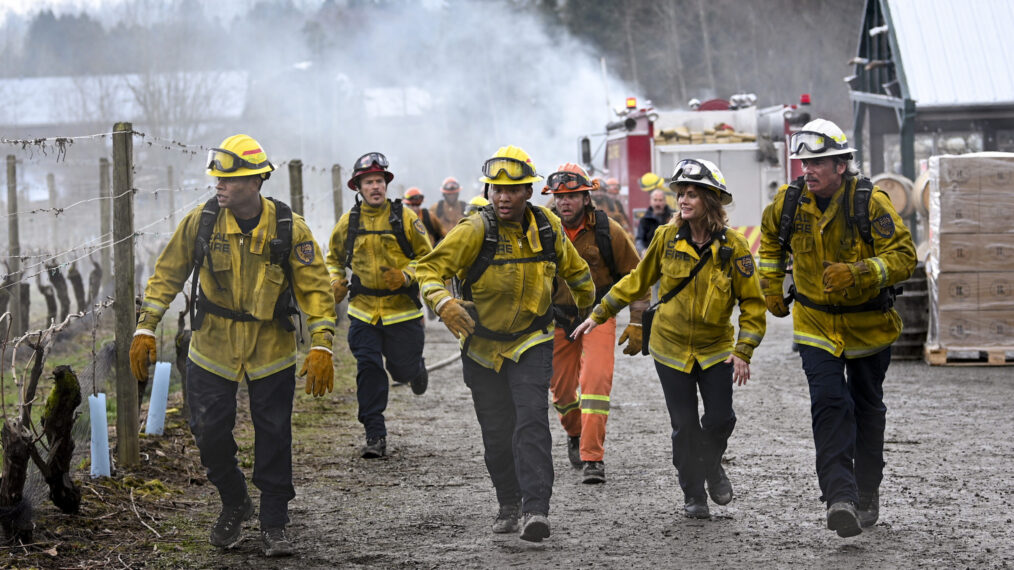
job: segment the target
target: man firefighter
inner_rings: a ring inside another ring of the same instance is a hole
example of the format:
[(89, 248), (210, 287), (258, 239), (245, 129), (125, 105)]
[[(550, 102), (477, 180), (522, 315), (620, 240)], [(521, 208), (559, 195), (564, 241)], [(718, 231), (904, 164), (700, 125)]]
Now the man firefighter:
[[(377, 152), (369, 152), (357, 159), (347, 186), (358, 192), (355, 206), (341, 217), (331, 235), (326, 263), (335, 305), (349, 295), (348, 312), (350, 323), (347, 337), (349, 348), (357, 362), (357, 385), (358, 419), (364, 426), (366, 442), (360, 453), (365, 460), (383, 457), (387, 454), (387, 432), (384, 414), (389, 396), (388, 371), (396, 383), (409, 383), (414, 393), (421, 396), (427, 389), (428, 377), (423, 357), (424, 325), (418, 288), (413, 277), (415, 260), (431, 251), (430, 241), (424, 226), (411, 209), (404, 208), (401, 201), (387, 199), (388, 185), (393, 178), (387, 157)], [(351, 270), (351, 278), (346, 278), (346, 269)]]
[(794, 287), (788, 299), (797, 301), (793, 313), (794, 336), (809, 386), (817, 476), (823, 499), (827, 505), (826, 526), (842, 537), (855, 536), (879, 518), (879, 488), (883, 475), (883, 454), (886, 417), (882, 386), (890, 361), (890, 345), (898, 338), (903, 324), (893, 307), (894, 284), (909, 278), (916, 264), (915, 250), (910, 234), (886, 195), (860, 175), (844, 132), (832, 122), (816, 118), (790, 137), (791, 159), (802, 160), (803, 176), (780, 188), (773, 202), (764, 210), (758, 268), (768, 310), (778, 318), (790, 314), (782, 292), (787, 253), (792, 255)]
[[(470, 389), (483, 440), (485, 460), (500, 507), (492, 529), (496, 533), (516, 533), (523, 513), (522, 540), (538, 542), (550, 535), (548, 515), (554, 477), (548, 416), (548, 393), (552, 368), (552, 320), (551, 299), (554, 279), (558, 274), (570, 289), (582, 314), (589, 310), (594, 300), (594, 288), (588, 268), (570, 241), (564, 238), (559, 219), (545, 208), (530, 205), (534, 182), (541, 181), (528, 154), (516, 146), (501, 147), (483, 166), (483, 178), (491, 204), (455, 226), (433, 252), (419, 261), (416, 272), (425, 301), (439, 314), (446, 327), (462, 342), (463, 379)], [(462, 299), (453, 297), (443, 284), (453, 276), (461, 281)]]
[(306, 393), (319, 397), (333, 389), (332, 345), (335, 323), (334, 307), (327, 288), (327, 275), (320, 250), (302, 217), (293, 213), (286, 204), (260, 195), (261, 186), (274, 169), (261, 145), (247, 134), (231, 136), (209, 152), (206, 172), (217, 179), (215, 198), (186, 215), (164, 249), (147, 284), (130, 353), (132, 372), (139, 381), (147, 379), (148, 366), (156, 360), (154, 330), (168, 307), (193, 272), (191, 291), (196, 308), (191, 314), (192, 337), (187, 366), (187, 396), (191, 414), (190, 423), (208, 478), (221, 495), (222, 511), (210, 533), (210, 543), (221, 548), (232, 548), (241, 540), (242, 523), (252, 516), (254, 509), (242, 471), (238, 467), (233, 430), (236, 418), (236, 394), (240, 380), (247, 381), (255, 438), (253, 482), (261, 490), (259, 519), (266, 556), (290, 555), (294, 552), (283, 527), (289, 522), (287, 504), (295, 495), (292, 479), (291, 448), (291, 420), (297, 355), (291, 316), (298, 313), (293, 298), (306, 315), (312, 346), (299, 374), (306, 375)]
[[(572, 341), (568, 336), (580, 322), (573, 297), (568, 289), (560, 284), (553, 299), (556, 322), (551, 390), (555, 407), (568, 437), (568, 458), (574, 467), (583, 467), (583, 484), (605, 483), (604, 452), (603, 446), (610, 405), (616, 338), (616, 320), (611, 318), (588, 334)], [(594, 208), (590, 194), (601, 189), (598, 179), (591, 183), (581, 166), (568, 163), (549, 176), (543, 194), (552, 194), (566, 235), (589, 266), (595, 287), (597, 301), (618, 281), (637, 266), (639, 258), (627, 233), (603, 211)], [(649, 300), (646, 296), (630, 305), (631, 318), (619, 342), (628, 341), (623, 351), (631, 356), (641, 352), (641, 315)]]
[(596, 206), (603, 211), (612, 219), (617, 222), (626, 233), (633, 235), (629, 219), (623, 202), (619, 193), (620, 189), (620, 185), (617, 179), (613, 178), (609, 178), (605, 183), (606, 192), (601, 192), (595, 197), (594, 201)]
[(459, 200), (460, 190), (460, 185), (454, 177), (448, 177), (443, 181), (441, 189), (442, 199), (435, 204), (430, 208), (430, 212), (439, 220), (443, 228), (452, 228), (466, 214), (466, 206), (463, 202)]
[(439, 242), (443, 237), (445, 232), (441, 223), (430, 211), (421, 206), (425, 198), (421, 190), (417, 187), (410, 187), (404, 194), (404, 201), (422, 222), (430, 237), (433, 245)]
[(652, 193), (658, 190), (662, 192), (666, 203), (669, 208), (674, 211), (679, 210), (677, 195), (666, 186), (666, 180), (662, 177), (652, 172), (646, 172), (638, 181), (638, 185), (642, 192)]

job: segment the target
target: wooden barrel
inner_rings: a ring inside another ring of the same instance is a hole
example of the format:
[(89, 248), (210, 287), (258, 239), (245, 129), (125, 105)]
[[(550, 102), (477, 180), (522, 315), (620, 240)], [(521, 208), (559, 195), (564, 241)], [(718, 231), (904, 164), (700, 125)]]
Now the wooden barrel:
[(903, 293), (896, 298), (894, 307), (901, 317), (903, 329), (899, 339), (892, 345), (892, 360), (914, 360), (923, 358), (923, 351), (928, 329), (929, 310), (927, 280), (924, 265), (919, 263), (910, 279), (899, 284)]
[(911, 195), (912, 181), (905, 177), (900, 175), (889, 173), (881, 173), (872, 178), (873, 184), (886, 192), (899, 215), (903, 218), (910, 216), (913, 213), (915, 206), (912, 202)]
[(910, 201), (915, 207), (918, 212), (924, 217), (928, 216), (929, 202), (929, 171), (927, 170), (918, 176), (912, 186), (911, 192)]

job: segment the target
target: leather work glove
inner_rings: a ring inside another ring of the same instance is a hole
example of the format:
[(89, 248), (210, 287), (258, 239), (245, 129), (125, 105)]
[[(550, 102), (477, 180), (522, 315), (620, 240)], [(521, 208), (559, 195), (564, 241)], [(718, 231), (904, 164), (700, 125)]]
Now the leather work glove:
[(383, 272), (382, 277), (387, 288), (393, 291), (401, 288), (407, 285), (410, 281), (409, 275), (400, 269), (383, 266), (380, 266), (381, 271)]
[(824, 260), (824, 271), (822, 277), (825, 293), (841, 291), (855, 284), (855, 278), (848, 263), (832, 263)]
[(451, 298), (438, 309), (438, 314), (445, 325), (456, 338), (461, 338), (473, 334), (475, 329), (475, 322), (469, 314), (469, 309), (474, 310), (474, 303), (467, 301), (463, 301), (455, 298)]
[(628, 324), (618, 340), (618, 345), (622, 345), (627, 340), (627, 344), (622, 353), (633, 356), (641, 354), (643, 339), (643, 330), (640, 324)]
[(129, 357), (131, 369), (135, 378), (139, 382), (146, 382), (148, 378), (148, 367), (156, 362), (157, 356), (155, 339), (152, 335), (143, 334), (136, 334), (133, 338), (129, 352)]
[(347, 279), (343, 278), (331, 282), (331, 290), (333, 294), (335, 305), (339, 304), (347, 296), (349, 289), (349, 283)]
[(309, 352), (299, 373), (300, 377), (306, 376), (305, 389), (306, 394), (311, 394), (316, 397), (324, 396), (325, 390), (329, 393), (333, 391), (334, 370), (332, 353), (323, 347), (314, 347)]
[(789, 310), (782, 296), (780, 295), (765, 295), (765, 302), (770, 313), (777, 317), (784, 317), (789, 314)]

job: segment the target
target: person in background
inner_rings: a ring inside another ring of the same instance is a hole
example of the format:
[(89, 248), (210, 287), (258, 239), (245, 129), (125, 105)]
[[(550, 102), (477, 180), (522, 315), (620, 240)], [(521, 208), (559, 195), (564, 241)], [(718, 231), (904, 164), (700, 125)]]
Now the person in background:
[[(357, 361), (357, 386), (358, 420), (364, 425), (366, 441), (360, 456), (365, 459), (381, 458), (387, 454), (387, 433), (385, 415), (389, 395), (388, 371), (396, 383), (409, 383), (417, 396), (425, 393), (428, 385), (428, 375), (423, 357), (424, 325), (418, 288), (413, 277), (415, 260), (431, 251), (431, 244), (425, 227), (410, 208), (404, 208), (401, 201), (387, 199), (388, 185), (394, 176), (389, 170), (389, 160), (381, 153), (369, 152), (357, 159), (348, 187), (358, 192), (356, 204), (340, 218), (331, 235), (326, 262), (335, 305), (349, 295), (348, 312), (350, 323), (347, 336), (349, 349)], [(346, 269), (351, 270), (351, 278), (346, 278)]]
[(425, 198), (421, 190), (417, 187), (410, 187), (405, 193), (403, 197), (404, 201), (422, 222), (428, 233), (434, 246), (443, 238), (445, 232), (440, 221), (428, 210), (423, 208), (422, 204)]
[(604, 185), (606, 192), (600, 192), (595, 198), (595, 205), (606, 213), (610, 218), (619, 223), (622, 229), (629, 235), (633, 235), (629, 217), (620, 195), (620, 185), (616, 178), (610, 178), (603, 183), (599, 178), (600, 187)]
[[(782, 187), (763, 213), (758, 266), (768, 310), (778, 318), (790, 314), (782, 293), (787, 249), (792, 253), (795, 307), (792, 311), (794, 336), (809, 387), (817, 475), (822, 499), (827, 505), (826, 526), (842, 537), (856, 536), (879, 519), (879, 487), (883, 479), (886, 408), (883, 401), (883, 384), (891, 359), (891, 346), (900, 335), (903, 323), (893, 307), (895, 284), (910, 278), (917, 262), (915, 248), (909, 232), (887, 196), (860, 173), (845, 135), (832, 121), (816, 118), (790, 137), (790, 159), (801, 160), (803, 176)], [(781, 219), (787, 208), (794, 212), (783, 226)]]
[[(454, 226), (432, 253), (419, 260), (416, 271), (424, 298), (462, 345), (463, 378), (471, 393), (482, 435), (485, 461), (500, 507), (492, 528), (494, 533), (517, 533), (520, 524), (522, 540), (538, 542), (550, 536), (549, 511), (554, 476), (548, 410), (553, 344), (551, 300), (554, 280), (558, 274), (570, 289), (580, 310), (587, 311), (594, 301), (594, 287), (588, 267), (564, 234), (559, 219), (545, 208), (529, 204), (534, 182), (541, 181), (528, 154), (521, 148), (506, 145), (483, 163), (483, 178), (491, 204)], [(452, 276), (461, 281), (461, 298), (454, 297), (444, 286)]]
[(669, 223), (673, 216), (673, 210), (667, 205), (664, 191), (659, 188), (651, 192), (650, 198), (649, 207), (642, 218), (639, 221), (636, 239), (636, 244), (640, 253), (643, 253), (651, 242), (656, 231), (659, 226)]
[[(591, 333), (573, 341), (569, 335), (580, 321), (574, 299), (563, 283), (558, 283), (553, 299), (556, 321), (551, 389), (554, 404), (568, 437), (568, 458), (573, 466), (583, 468), (582, 483), (592, 484), (605, 482), (604, 447), (613, 376), (616, 335), (616, 319), (610, 319)], [(602, 190), (598, 180), (590, 182), (584, 170), (576, 164), (566, 163), (549, 176), (542, 194), (552, 194), (555, 199), (555, 212), (560, 216), (565, 234), (590, 268), (598, 300), (621, 278), (636, 267), (639, 258), (627, 233), (603, 211), (593, 208), (591, 195)], [(638, 354), (641, 349), (641, 315), (649, 300), (645, 297), (630, 304), (631, 319), (620, 339), (620, 345), (627, 341), (626, 354)]]
[[(677, 162), (670, 186), (679, 196), (680, 213), (674, 223), (659, 228), (638, 266), (607, 293), (588, 319), (574, 330), (574, 338), (593, 331), (633, 300), (641, 298), (657, 280), (663, 293), (649, 333), (649, 351), (654, 360), (670, 415), (673, 461), (684, 496), (684, 515), (693, 518), (710, 518), (707, 495), (718, 505), (727, 505), (733, 498), (733, 487), (720, 461), (737, 421), (732, 405), (734, 384), (743, 385), (750, 379), (750, 358), (765, 334), (765, 308), (748, 243), (744, 236), (728, 227), (724, 206), (733, 201), (721, 171), (710, 161), (688, 159)], [(736, 304), (740, 308), (737, 335), (731, 319)], [(698, 416), (698, 390), (704, 406), (704, 416)]]
[[(254, 507), (236, 457), (238, 449), (234, 436), (239, 381), (246, 380), (254, 432), (253, 483), (261, 490), (259, 519), (265, 556), (290, 556), (295, 550), (284, 529), (289, 522), (288, 503), (293, 499), (291, 422), (297, 355), (292, 315), (301, 310), (306, 314), (311, 347), (299, 374), (306, 377), (306, 393), (319, 397), (332, 390), (334, 370), (332, 355), (335, 315), (321, 253), (304, 219), (283, 203), (261, 196), (261, 188), (274, 169), (260, 143), (245, 134), (230, 136), (209, 152), (206, 173), (216, 179), (216, 196), (184, 217), (160, 256), (145, 291), (130, 352), (131, 371), (139, 381), (147, 379), (148, 366), (157, 360), (154, 332), (163, 315), (192, 273), (195, 310), (191, 314), (192, 335), (187, 363), (186, 394), (191, 413), (190, 424), (209, 480), (218, 490), (223, 508), (210, 533), (210, 543), (225, 550), (241, 542), (242, 523), (253, 516)], [(195, 260), (195, 250), (206, 252)]]
[(433, 205), (430, 209), (431, 214), (437, 218), (443, 228), (450, 229), (465, 215), (465, 204), (459, 200), (460, 190), (460, 185), (456, 179), (452, 177), (448, 177), (443, 182), (441, 187), (442, 199)]

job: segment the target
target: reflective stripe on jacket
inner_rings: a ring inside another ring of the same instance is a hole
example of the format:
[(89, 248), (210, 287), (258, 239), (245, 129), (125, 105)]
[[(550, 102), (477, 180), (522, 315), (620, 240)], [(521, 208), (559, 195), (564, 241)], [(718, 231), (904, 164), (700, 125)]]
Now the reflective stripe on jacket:
[[(873, 245), (864, 242), (857, 228), (846, 221), (844, 201), (848, 201), (850, 211), (857, 179), (849, 177), (835, 193), (824, 212), (819, 211), (813, 192), (804, 187), (797, 207), (791, 240), (794, 284), (797, 290), (815, 303), (823, 305), (858, 305), (876, 298), (881, 289), (908, 279), (916, 266), (915, 248), (909, 231), (895, 210), (887, 195), (875, 187), (869, 205)], [(896, 310), (833, 314), (793, 303), (794, 342), (823, 349), (835, 355), (856, 358), (882, 351), (899, 337), (902, 323)], [(781, 295), (785, 271), (785, 263), (778, 240), (779, 222), (787, 186), (782, 186), (762, 216), (762, 235), (758, 265), (765, 295)], [(853, 264), (854, 285), (840, 292), (825, 293), (822, 279), (825, 261)]]
[[(192, 334), (189, 356), (198, 366), (227, 379), (240, 380), (245, 374), (252, 380), (268, 376), (296, 363), (296, 346), (294, 333), (285, 331), (272, 316), (277, 297), (286, 289), (287, 281), (282, 267), (270, 264), (270, 240), (276, 236), (275, 204), (261, 196), (262, 212), (258, 225), (247, 235), (243, 235), (231, 211), (225, 208), (220, 211), (210, 241), (214, 278), (206, 262), (200, 270), (200, 287), (211, 302), (233, 311), (250, 313), (261, 321), (238, 321), (207, 313), (200, 329)], [(300, 307), (307, 317), (307, 325), (312, 337), (312, 345), (331, 349), (335, 324), (334, 303), (328, 288), (328, 279), (322, 254), (303, 218), (293, 214), (293, 247), (289, 259), (293, 274), (293, 291)], [(163, 314), (189, 277), (193, 264), (193, 254), (202, 205), (187, 214), (179, 225), (156, 263), (154, 273), (147, 283), (137, 329), (154, 331)], [(217, 289), (215, 276), (222, 289)]]
[[(360, 234), (356, 236), (352, 262), (352, 273), (359, 277), (363, 286), (372, 289), (386, 289), (382, 276), (381, 266), (401, 269), (412, 275), (414, 271), (415, 261), (406, 257), (393, 233), (389, 219), (391, 203), (388, 199), (378, 209), (363, 202), (360, 207), (360, 225), (363, 230), (390, 232), (385, 234)], [(372, 324), (393, 324), (423, 317), (422, 312), (407, 295), (374, 296), (367, 294), (359, 294), (348, 301), (348, 316)], [(345, 269), (342, 264), (345, 253), (345, 242), (348, 230), (349, 216), (347, 211), (336, 225), (330, 237), (327, 259), (327, 269), (332, 281), (345, 276)], [(432, 250), (424, 225), (409, 207), (403, 207), (403, 222), (405, 234), (412, 246), (416, 261)]]
[[(543, 208), (554, 229), (557, 263), (546, 262), (491, 264), (471, 288), (480, 321), (486, 328), (505, 333), (522, 331), (536, 319), (549, 312), (554, 278), (559, 275), (573, 292), (579, 306), (590, 307), (594, 300), (594, 286), (587, 265), (564, 234), (560, 220), (555, 214)], [(463, 280), (469, 268), (477, 258), (486, 233), (482, 216), (468, 216), (459, 222), (430, 254), (419, 260), (415, 271), (424, 300), (433, 308), (452, 295), (443, 284), (454, 275)], [(474, 336), (469, 344), (468, 356), (484, 367), (499, 371), (505, 357), (516, 362), (529, 347), (553, 340), (553, 324), (543, 330), (535, 331), (512, 341), (500, 341)], [(542, 249), (533, 213), (526, 209), (524, 229), (521, 223), (498, 221), (499, 244), (494, 259), (524, 259), (537, 255)]]
[[(730, 228), (726, 228), (726, 244), (733, 249), (730, 259), (723, 264), (719, 251), (722, 244), (716, 237), (710, 246), (712, 255), (693, 280), (674, 298), (659, 307), (653, 321), (649, 345), (650, 353), (656, 361), (683, 372), (690, 372), (696, 360), (703, 370), (725, 360), (733, 353), (748, 363), (765, 332), (765, 305), (760, 289), (748, 243), (743, 235)], [(617, 283), (606, 295), (591, 316), (600, 324), (620, 311), (623, 307), (647, 293), (657, 280), (660, 284), (660, 297), (684, 280), (701, 258), (689, 240), (689, 226), (678, 227), (672, 223), (658, 227), (653, 239), (636, 269)], [(734, 343), (734, 328), (731, 321), (733, 306), (738, 302), (740, 310), (738, 335)]]

